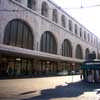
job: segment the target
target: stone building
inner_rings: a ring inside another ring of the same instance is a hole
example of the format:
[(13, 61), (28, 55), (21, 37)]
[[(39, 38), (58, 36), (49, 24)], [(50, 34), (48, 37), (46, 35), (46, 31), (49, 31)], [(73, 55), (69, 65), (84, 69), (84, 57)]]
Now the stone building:
[(5, 75), (29, 75), (27, 74), (34, 75), (42, 75), (49, 74), (53, 75), (57, 73), (63, 71), (67, 71), (70, 75), (73, 70), (77, 73), (78, 72), (80, 68), (80, 64), (86, 59), (88, 54), (92, 52), (96, 53), (96, 57), (98, 57), (99, 50), (98, 39), (95, 35), (82, 25), (69, 15), (62, 9), (50, 0), (0, 0), (0, 74)]

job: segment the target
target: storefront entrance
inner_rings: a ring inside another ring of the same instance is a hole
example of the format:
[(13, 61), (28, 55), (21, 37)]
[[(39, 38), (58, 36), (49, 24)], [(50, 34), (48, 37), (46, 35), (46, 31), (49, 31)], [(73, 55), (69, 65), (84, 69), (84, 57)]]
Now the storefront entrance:
[(65, 72), (69, 74), (71, 74), (71, 73), (73, 70), (76, 71), (78, 70), (76, 69), (78, 65), (73, 67), (72, 62), (60, 62), (47, 60), (43, 60), (31, 58), (25, 58), (16, 56), (12, 55), (14, 56), (7, 55), (3, 55), (1, 56), (0, 57), (0, 73), (1, 77), (3, 74), (3, 76), (7, 75), (12, 76), (17, 76), (30, 75), (35, 76), (44, 75), (42, 76), (49, 75), (58, 75), (57, 73), (61, 72)]
[(0, 75), (7, 75), (7, 68), (8, 64), (4, 62), (3, 62), (1, 63), (0, 64)]
[(18, 57), (20, 58), (16, 57), (6, 56), (3, 55), (0, 60), (0, 75), (25, 75), (34, 73), (32, 67), (34, 66), (32, 65), (34, 60), (32, 59), (28, 59), (22, 58)]

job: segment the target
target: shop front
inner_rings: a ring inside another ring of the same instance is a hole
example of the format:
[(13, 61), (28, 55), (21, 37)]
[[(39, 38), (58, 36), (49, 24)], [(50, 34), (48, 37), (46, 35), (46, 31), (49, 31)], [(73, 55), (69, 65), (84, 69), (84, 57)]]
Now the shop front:
[(66, 71), (66, 75), (71, 75), (73, 70), (74, 71), (75, 71), (75, 74), (77, 74), (76, 72), (79, 71), (80, 67), (80, 63), (73, 61), (73, 59), (70, 59), (62, 56), (50, 54), (44, 53), (42, 52), (29, 50), (16, 47), (8, 46), (4, 45), (2, 46), (1, 44), (0, 57), (0, 76), (7, 76), (5, 75), (12, 76), (21, 76), (25, 75), (25, 76), (29, 75), (34, 76), (39, 76), (44, 75), (42, 76), (54, 75), (58, 75), (58, 73), (63, 72), (65, 73)]
[(6, 55), (2, 55), (0, 61), (0, 75), (5, 75), (3, 76), (7, 75), (14, 76), (29, 75), (36, 75), (34, 76), (43, 75), (57, 75), (57, 73), (64, 71), (69, 71), (71, 70), (69, 65), (69, 67), (68, 68), (68, 64), (64, 62), (59, 62), (47, 60), (35, 59), (24, 58), (15, 56), (10, 56), (8, 55), (4, 56)]
[(7, 76), (5, 75), (13, 76), (17, 76), (30, 75), (34, 76), (47, 75), (58, 75), (57, 73), (61, 72), (65, 72), (69, 75), (73, 73), (70, 73), (74, 70), (75, 72), (79, 70), (80, 69), (77, 64), (76, 66), (75, 64), (74, 68), (71, 62), (70, 63), (68, 62), (63, 62), (59, 61), (61, 62), (46, 60), (37, 59), (31, 58), (32, 59), (26, 58), (24, 58), (15, 56), (5, 55), (7, 56), (3, 55), (2, 54), (0, 61), (0, 75)]
[(19, 58), (15, 57), (7, 56), (2, 55), (1, 57), (2, 57), (0, 60), (0, 75), (15, 75), (13, 76), (18, 75), (26, 75), (34, 73), (33, 72), (33, 62), (34, 60), (33, 59)]

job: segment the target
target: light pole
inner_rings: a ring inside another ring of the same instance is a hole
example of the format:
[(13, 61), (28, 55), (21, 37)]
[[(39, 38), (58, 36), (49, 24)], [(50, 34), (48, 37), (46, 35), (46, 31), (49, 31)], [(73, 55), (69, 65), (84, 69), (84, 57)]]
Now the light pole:
[(74, 67), (75, 63), (72, 63), (72, 82), (73, 84), (73, 79), (74, 71)]

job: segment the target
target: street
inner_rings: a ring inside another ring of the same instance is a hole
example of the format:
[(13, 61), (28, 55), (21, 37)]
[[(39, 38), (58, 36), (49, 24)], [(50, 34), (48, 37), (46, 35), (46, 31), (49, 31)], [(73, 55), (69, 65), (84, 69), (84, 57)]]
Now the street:
[(80, 81), (80, 76), (76, 75), (72, 75), (74, 76), (59, 76), (51, 77), (33, 78), (15, 79), (4, 79), (0, 80), (0, 100), (100, 100), (100, 85), (98, 84), (91, 84)]

